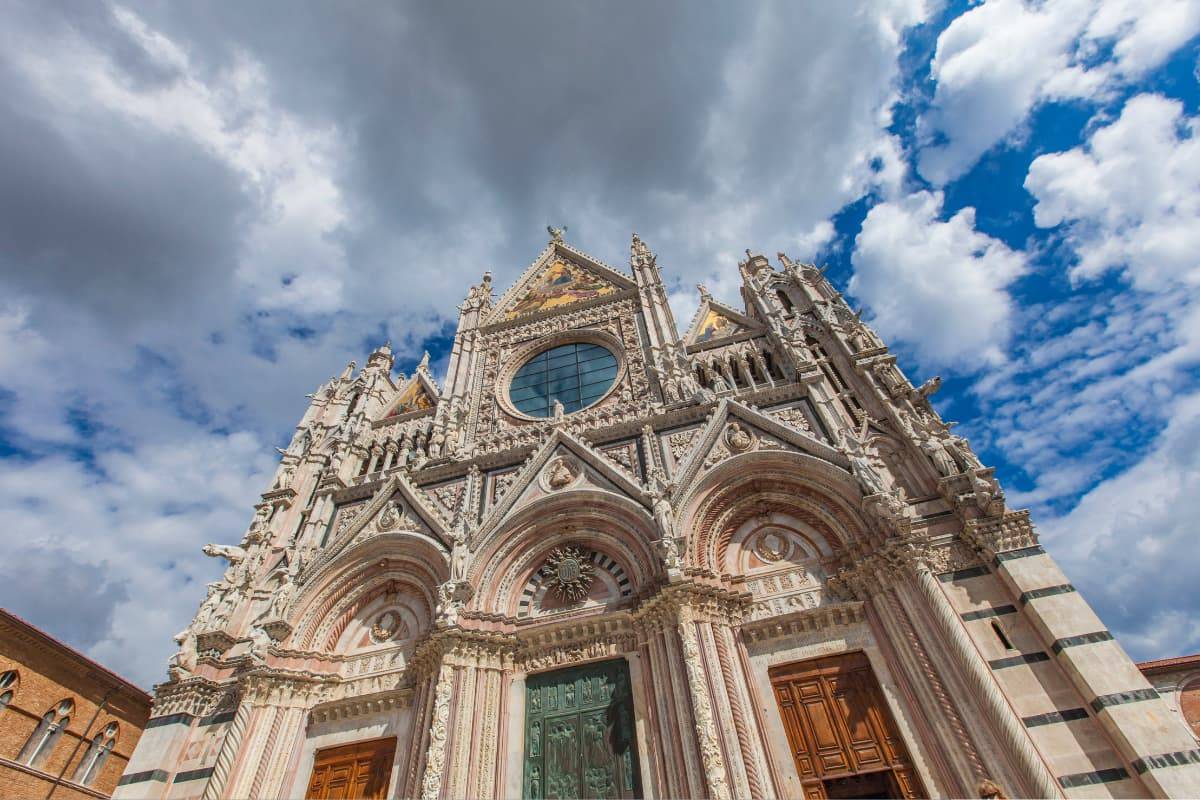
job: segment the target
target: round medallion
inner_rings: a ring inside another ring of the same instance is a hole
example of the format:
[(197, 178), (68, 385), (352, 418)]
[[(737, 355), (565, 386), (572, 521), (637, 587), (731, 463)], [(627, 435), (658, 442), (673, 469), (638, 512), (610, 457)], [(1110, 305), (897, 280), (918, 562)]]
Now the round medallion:
[(770, 563), (782, 560), (789, 554), (790, 544), (785, 534), (781, 531), (769, 529), (758, 534), (754, 546), (754, 552), (762, 561)]
[(383, 612), (377, 616), (369, 631), (371, 640), (376, 643), (381, 643), (389, 640), (393, 638), (400, 626), (400, 619), (398, 614), (394, 611), (389, 610)]

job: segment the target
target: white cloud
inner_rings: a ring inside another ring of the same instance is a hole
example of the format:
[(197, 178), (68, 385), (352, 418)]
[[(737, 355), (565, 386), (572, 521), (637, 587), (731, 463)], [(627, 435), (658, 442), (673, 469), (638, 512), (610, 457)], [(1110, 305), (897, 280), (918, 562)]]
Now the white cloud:
[[(1039, 102), (1083, 98), (1103, 99), (1114, 87), (1135, 79), (1163, 63), (1170, 54), (1200, 32), (1200, 5), (1190, 0), (1053, 0), (1037, 4), (1018, 0), (989, 0), (953, 20), (939, 37), (930, 75), (937, 83), (932, 105), (921, 121), (921, 136), (929, 143), (920, 154), (919, 172), (935, 184), (942, 185), (968, 170), (982, 154), (1016, 129)], [(1111, 46), (1112, 58), (1097, 59), (1098, 52)]]
[[(218, 565), (202, 556), (199, 549), (208, 541), (235, 542), (248, 524), (256, 492), (269, 481), (275, 462), (264, 442), (245, 432), (226, 435), (197, 432), (166, 444), (138, 446), (128, 452), (108, 451), (89, 467), (62, 454), (31, 460), (0, 460), (0, 510), (9, 531), (20, 540), (22, 558), (8, 559), (0, 570), (2, 603), (28, 619), (43, 620), (56, 633), (85, 648), (90, 655), (145, 687), (164, 678), (164, 664), (173, 647), (171, 637), (185, 624), (204, 595), (204, 584), (219, 577)], [(71, 598), (78, 609), (70, 613), (57, 601), (62, 591), (72, 586), (92, 590), (88, 596)]]
[(1195, 521), (1200, 515), (1200, 429), (1200, 394), (1191, 394), (1171, 404), (1168, 414), (1170, 421), (1146, 457), (1129, 470), (1092, 488), (1069, 514), (1043, 523), (1044, 539), (1067, 572), (1136, 659), (1158, 657), (1166, 653), (1186, 653), (1200, 651), (1200, 597), (1195, 590), (1195, 577), (1200, 569), (1200, 553), (1195, 546)]
[(1014, 251), (1000, 241), (974, 230), (974, 208), (964, 208), (945, 221), (941, 220), (943, 197), (940, 192), (920, 191), (898, 200), (881, 203), (870, 210), (858, 235), (852, 259), (855, 271), (848, 290), (866, 305), (883, 337), (912, 344), (922, 362), (930, 366), (953, 365), (971, 371), (1003, 360), (1003, 348), (1008, 340), (1013, 310), (1007, 287), (1028, 269), (1023, 252)]
[(1200, 117), (1185, 117), (1180, 102), (1156, 95), (1139, 95), (1128, 101), (1116, 122), (1093, 131), (1086, 143), (1068, 151), (1040, 156), (1032, 163), (1024, 186), (1038, 200), (1033, 212), (1037, 226), (1048, 228), (1064, 224), (1068, 240), (1080, 258), (1072, 272), (1074, 278), (1091, 278), (1111, 269), (1125, 270), (1137, 288), (1160, 291), (1174, 285), (1200, 286), (1200, 136)]
[(82, 34), (71, 30), (33, 47), (10, 38), (7, 43), (10, 55), (41, 96), (56, 108), (58, 129), (84, 151), (98, 116), (110, 115), (165, 135), (182, 136), (226, 164), (246, 182), (246, 191), (257, 198), (261, 211), (250, 224), (237, 274), (246, 297), (258, 308), (332, 312), (342, 307), (347, 259), (332, 236), (348, 219), (343, 199), (333, 176), (337, 155), (345, 145), (335, 125), (317, 127), (273, 104), (264, 66), (242, 52), (211, 76), (202, 75), (184, 48), (124, 7), (113, 8), (113, 20), (142, 50), (144, 57), (173, 78), (156, 84), (132, 83), (113, 53), (101, 49)]

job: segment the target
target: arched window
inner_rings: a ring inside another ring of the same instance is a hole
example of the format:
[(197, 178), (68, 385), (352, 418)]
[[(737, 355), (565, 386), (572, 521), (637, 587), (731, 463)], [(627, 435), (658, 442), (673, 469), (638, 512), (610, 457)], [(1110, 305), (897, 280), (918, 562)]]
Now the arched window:
[(0, 714), (4, 711), (11, 702), (18, 687), (19, 679), (18, 673), (14, 670), (8, 670), (0, 674)]
[(76, 770), (73, 780), (77, 783), (85, 785), (91, 785), (99, 775), (104, 764), (115, 745), (120, 728), (116, 722), (111, 722), (99, 733), (94, 737), (83, 759)]
[(35, 730), (27, 741), (20, 754), (19, 760), (27, 765), (38, 767), (47, 760), (55, 745), (69, 723), (74, 707), (73, 700), (64, 699), (45, 713)]
[(777, 289), (777, 295), (784, 310), (785, 316), (791, 316), (794, 312), (794, 304), (784, 289)]

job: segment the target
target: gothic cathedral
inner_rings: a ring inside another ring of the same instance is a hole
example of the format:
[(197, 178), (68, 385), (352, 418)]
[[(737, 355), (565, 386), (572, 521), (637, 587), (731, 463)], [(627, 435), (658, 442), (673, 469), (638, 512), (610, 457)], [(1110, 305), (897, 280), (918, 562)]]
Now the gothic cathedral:
[(534, 798), (1200, 797), (1200, 756), (1191, 733), (1169, 710), (1042, 546), (1026, 511), (1010, 509), (993, 474), (930, 405), (937, 378), (914, 387), (884, 344), (814, 266), (749, 254), (740, 265), (743, 308), (725, 306), (701, 288), (699, 309), (680, 338), (654, 255), (635, 234), (627, 273), (573, 248), (552, 228), (550, 242), (514, 285), (496, 299), (488, 273), (465, 297), (444, 383), (422, 362), (411, 376), (395, 375), (387, 344), (317, 389), (240, 544), (204, 548), (228, 565), (178, 642), (148, 724), (115, 798)]

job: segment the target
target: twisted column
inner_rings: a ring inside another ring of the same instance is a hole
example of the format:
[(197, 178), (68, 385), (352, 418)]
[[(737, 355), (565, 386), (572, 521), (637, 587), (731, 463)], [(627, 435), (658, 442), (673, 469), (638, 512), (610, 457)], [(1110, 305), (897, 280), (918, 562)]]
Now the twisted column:
[(229, 777), (248, 723), (250, 712), (250, 704), (243, 698), (239, 703), (229, 728), (226, 732), (213, 769), (200, 800), (219, 800)]
[(939, 628), (950, 645), (951, 651), (974, 689), (994, 730), (998, 731), (1015, 761), (1028, 790), (1043, 798), (1055, 798), (1063, 796), (1060, 787), (1033, 744), (1026, 730), (1002, 693), (993, 675), (970, 640), (928, 566), (918, 561), (914, 566), (918, 586), (928, 603)]

